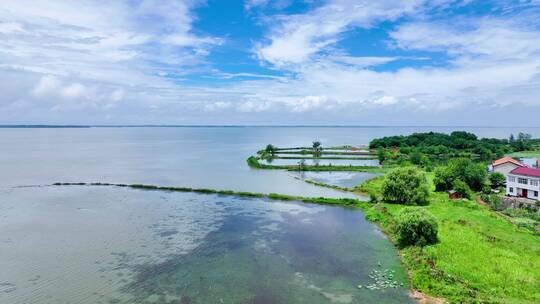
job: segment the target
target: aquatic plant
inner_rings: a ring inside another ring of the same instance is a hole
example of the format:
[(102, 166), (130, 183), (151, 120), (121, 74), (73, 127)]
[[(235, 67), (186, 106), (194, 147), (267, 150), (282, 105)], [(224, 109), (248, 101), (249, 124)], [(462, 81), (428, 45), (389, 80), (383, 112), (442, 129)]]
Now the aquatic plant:
[(401, 287), (405, 284), (398, 282), (395, 278), (395, 271), (390, 269), (380, 269), (381, 265), (379, 261), (379, 269), (374, 269), (370, 272), (369, 277), (372, 281), (372, 283), (365, 285), (358, 285), (358, 288), (365, 288), (371, 290), (382, 290), (390, 288), (396, 288)]

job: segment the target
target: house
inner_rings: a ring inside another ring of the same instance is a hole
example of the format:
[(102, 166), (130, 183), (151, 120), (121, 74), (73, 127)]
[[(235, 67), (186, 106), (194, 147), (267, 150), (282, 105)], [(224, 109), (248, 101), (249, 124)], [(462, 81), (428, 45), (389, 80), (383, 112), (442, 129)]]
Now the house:
[(449, 192), (448, 190), (448, 195), (449, 199), (454, 200), (458, 199), (462, 199), (463, 197), (462, 193), (458, 192), (454, 190), (450, 190)]
[(498, 172), (503, 174), (506, 176), (513, 170), (517, 168), (524, 167), (526, 167), (526, 165), (510, 157), (503, 157), (492, 162), (492, 171), (494, 172)]
[(540, 184), (540, 169), (531, 168), (525, 167), (518, 167), (507, 174), (506, 193), (509, 196), (521, 197), (535, 200), (539, 200)]

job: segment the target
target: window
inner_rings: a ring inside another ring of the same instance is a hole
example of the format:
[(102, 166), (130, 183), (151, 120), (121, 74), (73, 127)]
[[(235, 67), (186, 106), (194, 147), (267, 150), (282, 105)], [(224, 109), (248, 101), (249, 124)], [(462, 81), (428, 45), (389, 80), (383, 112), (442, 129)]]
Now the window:
[(511, 193), (515, 192), (513, 190), (515, 189), (512, 187), (510, 187), (509, 190), (510, 194)]
[(538, 197), (538, 191), (534, 191), (534, 197)]
[(531, 178), (530, 183), (532, 186), (538, 186), (539, 185), (539, 181), (537, 180), (532, 180)]
[(524, 178), (518, 178), (518, 183), (527, 185), (528, 183), (528, 179)]
[(510, 182), (515, 182), (515, 177), (513, 176), (508, 176), (509, 183)]

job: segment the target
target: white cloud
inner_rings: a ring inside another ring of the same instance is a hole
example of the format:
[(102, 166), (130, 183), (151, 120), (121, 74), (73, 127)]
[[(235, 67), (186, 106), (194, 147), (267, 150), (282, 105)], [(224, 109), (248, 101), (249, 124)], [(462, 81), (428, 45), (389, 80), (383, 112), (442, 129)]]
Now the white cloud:
[(47, 75), (42, 77), (41, 78), (34, 89), (32, 91), (33, 95), (37, 97), (41, 97), (48, 94), (56, 93), (58, 89), (61, 85), (61, 83), (58, 78), (58, 77), (51, 75)]
[(320, 108), (324, 105), (327, 105), (329, 101), (326, 96), (307, 96), (302, 98), (289, 101), (286, 103), (290, 108), (292, 112), (303, 112), (315, 110)]
[(269, 0), (246, 0), (244, 4), (245, 11), (246, 10), (250, 10), (257, 7), (264, 6), (268, 4)]
[(255, 50), (260, 59), (264, 60), (276, 65), (281, 66), (286, 64), (306, 62), (319, 52), (338, 41), (340, 34), (355, 27), (370, 28), (375, 22), (383, 20), (393, 20), (399, 17), (412, 12), (419, 8), (423, 1), (419, 0), (395, 1), (386, 0), (374, 1), (332, 0), (320, 7), (303, 15), (282, 16), (278, 20), (279, 24), (274, 28), (268, 39), (270, 43), (258, 44)]
[(66, 86), (61, 90), (61, 96), (65, 98), (66, 99), (74, 99), (81, 98), (83, 95), (85, 90), (85, 86), (79, 83), (74, 83)]
[(530, 28), (515, 21), (493, 18), (495, 19), (484, 18), (479, 20), (461, 20), (460, 25), (456, 26), (449, 23), (435, 22), (428, 22), (410, 23), (399, 27), (397, 31), (391, 33), (391, 37), (396, 41), (396, 45), (401, 48), (448, 52), (450, 54), (456, 56), (485, 56), (481, 59), (499, 60), (512, 59), (510, 60), (524, 59), (540, 55), (540, 32), (534, 28)]
[(377, 105), (385, 106), (389, 105), (393, 105), (397, 103), (398, 103), (398, 101), (395, 97), (391, 96), (384, 96), (382, 97), (381, 97), (371, 101), (372, 104)]

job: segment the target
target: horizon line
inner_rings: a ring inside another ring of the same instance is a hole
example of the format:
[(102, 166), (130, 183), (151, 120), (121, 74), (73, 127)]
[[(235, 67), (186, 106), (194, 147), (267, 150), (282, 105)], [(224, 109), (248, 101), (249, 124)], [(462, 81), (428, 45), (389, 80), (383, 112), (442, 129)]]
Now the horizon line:
[(285, 128), (289, 127), (308, 128), (382, 128), (408, 127), (410, 128), (417, 127), (424, 128), (428, 127), (439, 128), (523, 128), (540, 128), (540, 126), (510, 126), (476, 125), (336, 125), (332, 124), (324, 125), (254, 125), (247, 124), (245, 125), (239, 124), (170, 124), (121, 124), (117, 125), (97, 124), (0, 124), (0, 128), (135, 128), (139, 127), (156, 128), (180, 128), (199, 127), (203, 128), (220, 127), (268, 127)]

